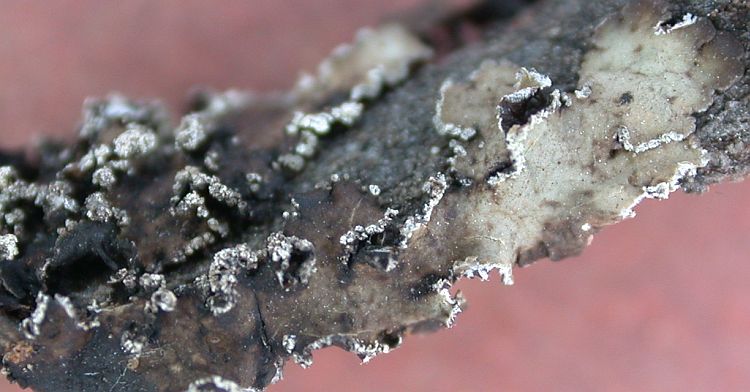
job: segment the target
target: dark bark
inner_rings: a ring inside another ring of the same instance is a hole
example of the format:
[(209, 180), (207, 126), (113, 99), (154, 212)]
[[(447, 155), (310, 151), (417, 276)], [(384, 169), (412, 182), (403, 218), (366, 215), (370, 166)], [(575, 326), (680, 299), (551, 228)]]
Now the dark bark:
[[(402, 29), (388, 27), (361, 38), (348, 52), (335, 54), (321, 73), (284, 96), (206, 93), (195, 97), (192, 110), (175, 129), (158, 104), (132, 102), (116, 97), (88, 103), (77, 142), (69, 146), (51, 143), (42, 147), (37, 158), (25, 160), (14, 153), (0, 153), (0, 256), (6, 259), (0, 271), (0, 340), (5, 350), (3, 366), (11, 379), (40, 391), (157, 391), (262, 389), (275, 380), (287, 358), (309, 365), (311, 351), (334, 344), (367, 359), (397, 346), (405, 334), (449, 326), (464, 301), (448, 289), (456, 279), (498, 269), (510, 283), (510, 267), (547, 257), (555, 260), (579, 253), (596, 230), (623, 219), (632, 204), (645, 197), (664, 197), (678, 186), (701, 192), (714, 182), (744, 177), (750, 166), (749, 5), (727, 1), (564, 1), (537, 2), (520, 10), (520, 2), (494, 3), (468, 13), (404, 19), (411, 30), (436, 46), (436, 57), (427, 62), (427, 49)], [(694, 84), (668, 86), (647, 72), (657, 60), (639, 52), (669, 53)], [(633, 37), (635, 64), (598, 64), (600, 52), (609, 53), (608, 29)], [(390, 48), (404, 46), (395, 59), (365, 48), (378, 39)], [(287, 129), (283, 143), (271, 148), (256, 148), (258, 141)], [(482, 32), (481, 41), (465, 47), (464, 26)], [(628, 117), (653, 119), (653, 127), (629, 128)], [(642, 81), (630, 91), (620, 91), (622, 75)], [(544, 126), (549, 137), (523, 144)], [(657, 124), (682, 123), (679, 135)], [(579, 139), (558, 136), (580, 125)], [(580, 185), (564, 175), (588, 172)], [(524, 66), (516, 84), (503, 79)], [(520, 195), (513, 187), (521, 181), (531, 184)], [(651, 108), (644, 98), (665, 98)], [(598, 88), (601, 80), (610, 81), (612, 90)], [(661, 103), (674, 117), (662, 118)], [(601, 135), (584, 125), (601, 125)], [(687, 161), (694, 171), (679, 172)], [(549, 150), (538, 157), (532, 148)]]

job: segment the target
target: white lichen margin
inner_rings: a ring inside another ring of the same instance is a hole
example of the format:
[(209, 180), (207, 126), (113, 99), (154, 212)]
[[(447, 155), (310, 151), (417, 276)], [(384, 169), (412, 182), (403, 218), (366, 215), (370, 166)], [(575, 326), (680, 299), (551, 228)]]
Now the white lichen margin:
[(654, 27), (654, 35), (662, 35), (671, 33), (676, 30), (687, 27), (694, 24), (698, 21), (698, 17), (690, 13), (686, 13), (680, 21), (670, 26), (666, 25), (665, 21), (661, 21), (657, 23)]
[(627, 127), (624, 126), (619, 128), (617, 135), (618, 140), (626, 151), (632, 152), (636, 154), (657, 148), (664, 144), (686, 140), (686, 134), (678, 133), (673, 131), (667, 132), (653, 139), (640, 143), (637, 145), (633, 145), (630, 139), (630, 133)]
[(23, 335), (28, 339), (33, 340), (40, 334), (40, 327), (46, 316), (47, 309), (51, 298), (49, 295), (39, 292), (36, 299), (36, 306), (32, 314), (20, 323), (20, 329)]
[(195, 381), (190, 384), (186, 392), (260, 392), (260, 390), (255, 388), (245, 388), (233, 381), (215, 375), (209, 377), (203, 378)]
[[(266, 253), (267, 257), (276, 267), (275, 273), (281, 287), (285, 287), (285, 281), (290, 277), (296, 281), (304, 285), (308, 283), (309, 279), (316, 270), (316, 260), (314, 252), (315, 249), (313, 243), (308, 240), (299, 238), (295, 236), (287, 236), (280, 232), (270, 234), (266, 242)], [(295, 252), (307, 255), (307, 258), (298, 265), (295, 271), (290, 270), (292, 258)]]
[(306, 369), (312, 366), (313, 362), (312, 352), (324, 348), (334, 345), (342, 346), (347, 351), (356, 354), (361, 360), (363, 364), (369, 362), (377, 356), (381, 354), (387, 354), (400, 345), (401, 341), (400, 337), (394, 346), (378, 341), (368, 341), (351, 336), (339, 335), (330, 335), (318, 338), (297, 352), (296, 341), (297, 337), (293, 335), (286, 335), (284, 338), (284, 346), (288, 353), (290, 353), (294, 362)]
[(423, 208), (422, 213), (407, 218), (401, 230), (402, 239), (400, 245), (401, 248), (406, 248), (409, 244), (410, 240), (415, 233), (429, 223), (434, 209), (442, 200), (448, 185), (444, 174), (438, 173), (436, 176), (432, 177), (423, 185), (423, 192), (427, 194), (429, 198), (427, 202)]
[(319, 65), (317, 77), (307, 74), (301, 77), (293, 93), (299, 102), (314, 101), (334, 92), (349, 91), (349, 98), (342, 103), (334, 104), (326, 110), (309, 113), (301, 110), (296, 112), (286, 127), (286, 134), (299, 138), (292, 151), (281, 155), (274, 165), (277, 169), (285, 169), (295, 173), (303, 170), (308, 159), (312, 158), (318, 151), (319, 139), (329, 133), (334, 125), (339, 124), (350, 128), (363, 114), (365, 102), (377, 98), (386, 88), (394, 86), (406, 78), (413, 64), (429, 59), (432, 55), (432, 51), (404, 28), (395, 24), (389, 24), (376, 29), (364, 29), (358, 32), (354, 43), (342, 45), (334, 49), (333, 53)]
[(468, 141), (476, 135), (477, 131), (471, 127), (462, 127), (461, 125), (450, 122), (444, 122), (443, 107), (445, 103), (445, 96), (447, 91), (454, 86), (454, 82), (450, 79), (446, 79), (441, 86), (439, 98), (436, 103), (435, 108), (435, 114), (433, 118), (433, 124), (438, 133), (445, 136), (457, 138), (464, 141)]
[[(369, 241), (373, 236), (384, 232), (386, 228), (392, 221), (398, 215), (399, 211), (394, 209), (388, 208), (384, 214), (384, 217), (380, 219), (375, 223), (366, 226), (358, 225), (348, 231), (340, 237), (339, 242), (344, 248), (346, 256), (342, 257), (343, 262), (348, 262), (348, 255), (353, 254), (356, 250), (357, 246), (360, 242)], [(395, 268), (395, 264), (390, 262), (389, 263), (385, 271), (389, 271)]]
[[(82, 319), (69, 297), (58, 294), (54, 295), (55, 300), (65, 311), (69, 318), (75, 321), (78, 328), (85, 331), (99, 327), (100, 323), (98, 317), (94, 316), (94, 318), (90, 320), (86, 320)], [(89, 310), (93, 310), (93, 313), (97, 313), (99, 309), (95, 303), (88, 307)]]
[(235, 305), (239, 296), (236, 287), (238, 280), (237, 276), (241, 270), (253, 270), (258, 267), (259, 260), (262, 256), (262, 252), (252, 250), (245, 244), (240, 244), (234, 247), (223, 249), (215, 254), (207, 275), (208, 290), (210, 294), (207, 301), (208, 306), (214, 315), (219, 315), (229, 312)]
[(455, 324), (456, 318), (463, 310), (465, 304), (465, 300), (459, 291), (454, 297), (450, 291), (451, 285), (450, 281), (443, 279), (439, 279), (433, 286), (433, 290), (437, 292), (443, 307), (447, 312), (444, 323), (447, 328), (452, 328)]
[(0, 260), (12, 260), (19, 254), (18, 245), (18, 240), (16, 236), (12, 234), (6, 234), (4, 235), (0, 235)]
[(455, 264), (454, 271), (463, 277), (472, 278), (478, 277), (480, 280), (485, 281), (489, 280), (491, 271), (497, 270), (503, 284), (506, 285), (514, 285), (513, 268), (512, 264), (500, 262), (479, 263), (476, 257), (470, 257), (460, 262)]
[(409, 68), (414, 64), (432, 58), (433, 51), (405, 28), (397, 24), (387, 24), (376, 29), (364, 28), (357, 33), (353, 43), (340, 45), (332, 51), (331, 55), (319, 64), (317, 75), (303, 74), (295, 89), (295, 94), (304, 100), (310, 97), (321, 97), (335, 91), (350, 91), (350, 101), (357, 101), (378, 96), (383, 88), (397, 84), (408, 76)]

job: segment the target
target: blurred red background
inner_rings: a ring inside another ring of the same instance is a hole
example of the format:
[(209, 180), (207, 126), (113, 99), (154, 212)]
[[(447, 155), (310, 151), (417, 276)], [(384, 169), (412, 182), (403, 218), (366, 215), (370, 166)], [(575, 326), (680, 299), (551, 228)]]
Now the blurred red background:
[[(637, 208), (638, 217), (603, 231), (581, 257), (557, 263), (542, 262), (516, 272), (516, 286), (504, 287), (498, 282), (465, 281), (459, 284), (471, 304), (453, 329), (430, 335), (409, 337), (399, 349), (362, 367), (354, 356), (337, 349), (318, 351), (311, 370), (288, 363), (285, 380), (269, 389), (273, 392), (306, 390), (335, 391), (668, 391), (750, 391), (750, 183), (720, 185), (703, 197), (677, 194), (667, 202), (648, 201)], [(190, 0), (108, 2), (67, 0), (52, 2), (3, 2), (0, 23), (0, 143), (3, 147), (27, 145), (40, 135), (72, 136), (84, 97), (118, 91), (133, 97), (163, 97), (176, 112), (191, 85), (268, 90), (291, 86), (299, 69), (311, 69), (338, 43), (349, 40), (359, 26), (376, 24), (383, 16), (414, 6), (420, 0), (319, 0), (313, 1), (231, 0), (220, 3)], [(1, 392), (19, 391), (17, 387), (0, 380)]]

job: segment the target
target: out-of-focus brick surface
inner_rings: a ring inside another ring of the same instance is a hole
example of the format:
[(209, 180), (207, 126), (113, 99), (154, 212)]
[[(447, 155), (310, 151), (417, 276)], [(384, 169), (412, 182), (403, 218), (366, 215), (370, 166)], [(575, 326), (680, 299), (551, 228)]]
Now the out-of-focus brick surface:
[[(678, 194), (666, 202), (648, 202), (639, 207), (637, 218), (603, 231), (581, 257), (557, 263), (542, 262), (517, 272), (515, 287), (503, 287), (498, 283), (461, 282), (460, 286), (472, 306), (458, 318), (457, 327), (431, 335), (407, 337), (403, 347), (362, 367), (354, 356), (337, 349), (318, 351), (312, 368), (304, 371), (290, 362), (283, 382), (269, 389), (273, 392), (310, 390), (343, 391), (750, 391), (750, 183), (716, 186), (709, 194), (699, 197)], [(137, 97), (164, 97), (177, 109), (190, 86), (200, 84), (223, 88), (231, 86), (266, 90), (290, 86), (299, 68), (311, 69), (335, 44), (349, 39), (358, 26), (375, 23), (381, 16), (416, 4), (419, 0), (318, 0), (312, 1), (232, 0), (219, 3), (193, 0), (107, 2), (70, 0), (53, 2), (3, 2), (0, 6), (0, 145), (23, 146), (37, 134), (71, 135), (84, 97), (115, 90)], [(19, 390), (2, 381), (0, 392)]]

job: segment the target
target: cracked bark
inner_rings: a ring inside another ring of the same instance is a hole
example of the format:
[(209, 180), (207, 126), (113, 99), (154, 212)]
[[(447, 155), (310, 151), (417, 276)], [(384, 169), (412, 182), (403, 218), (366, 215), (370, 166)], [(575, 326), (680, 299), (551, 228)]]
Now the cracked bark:
[[(41, 152), (42, 160), (25, 162), (12, 154), (2, 154), (3, 226), (2, 256), (4, 365), (11, 378), (40, 390), (237, 390), (241, 387), (263, 388), (277, 378), (285, 358), (309, 365), (311, 350), (335, 344), (366, 358), (397, 346), (404, 334), (450, 325), (462, 302), (448, 290), (459, 276), (484, 276), (495, 268), (511, 283), (511, 264), (526, 264), (542, 257), (561, 258), (580, 252), (594, 231), (625, 216), (640, 197), (665, 197), (677, 184), (693, 192), (726, 178), (741, 178), (748, 167), (747, 5), (718, 2), (599, 2), (567, 1), (536, 4), (513, 23), (472, 19), (470, 15), (433, 17), (448, 31), (461, 22), (478, 24), (486, 37), (480, 45), (456, 49), (460, 36), (437, 48), (438, 59), (423, 65), (429, 51), (400, 28), (390, 28), (361, 36), (354, 50), (337, 52), (320, 73), (281, 98), (207, 93), (196, 97), (193, 117), (172, 131), (158, 106), (112, 98), (89, 104), (78, 142), (71, 146), (48, 144)], [(608, 31), (632, 34), (632, 41), (657, 54), (635, 70), (602, 63), (595, 53), (609, 50)], [(671, 84), (671, 94), (644, 70), (662, 63), (658, 53), (677, 54), (668, 64), (683, 64), (690, 85)], [(609, 163), (608, 170), (577, 155), (557, 173), (546, 157), (569, 155), (576, 142)], [(281, 146), (263, 150), (252, 147), (257, 134), (285, 129), (289, 136)], [(605, 180), (571, 186), (566, 174), (595, 173)], [(634, 74), (646, 89), (620, 92), (620, 76)], [(627, 121), (643, 117), (646, 124), (678, 123), (682, 137), (668, 137), (669, 125), (639, 127)], [(643, 100), (660, 104), (676, 117), (663, 120)], [(584, 139), (558, 138), (563, 130), (583, 130)], [(512, 187), (520, 180), (537, 184), (526, 194)], [(437, 27), (414, 26), (428, 40)], [(523, 143), (529, 136), (547, 149)], [(384, 57), (379, 45), (398, 50)], [(567, 198), (588, 201), (581, 209)], [(532, 212), (523, 217), (515, 203)]]

